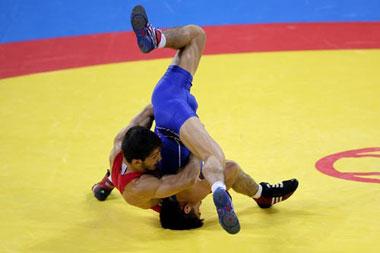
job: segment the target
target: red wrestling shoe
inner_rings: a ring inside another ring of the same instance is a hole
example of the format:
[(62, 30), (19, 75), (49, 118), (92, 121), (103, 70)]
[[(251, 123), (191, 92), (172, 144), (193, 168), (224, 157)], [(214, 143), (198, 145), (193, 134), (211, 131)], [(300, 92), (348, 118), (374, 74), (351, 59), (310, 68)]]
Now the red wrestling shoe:
[(264, 182), (260, 183), (262, 187), (262, 194), (260, 198), (256, 199), (254, 199), (261, 208), (270, 208), (271, 206), (287, 199), (295, 192), (297, 188), (299, 183), (298, 183), (297, 179), (293, 179), (289, 180), (283, 181), (280, 183), (272, 185), (268, 183)]
[(95, 197), (100, 201), (104, 201), (107, 198), (114, 188), (114, 187), (113, 183), (107, 178), (110, 176), (110, 172), (108, 169), (107, 172), (103, 179), (92, 187), (92, 192), (93, 192)]

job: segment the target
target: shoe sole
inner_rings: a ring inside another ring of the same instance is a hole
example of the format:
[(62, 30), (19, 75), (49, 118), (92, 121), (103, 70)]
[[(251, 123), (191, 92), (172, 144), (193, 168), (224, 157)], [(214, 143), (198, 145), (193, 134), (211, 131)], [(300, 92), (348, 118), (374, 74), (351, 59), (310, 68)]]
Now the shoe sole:
[[(213, 195), (213, 198), (215, 206), (216, 206), (219, 218), (219, 222), (224, 229), (229, 233), (231, 234), (235, 234), (239, 232), (240, 230), (240, 226), (239, 221), (232, 207), (232, 204), (230, 198), (226, 192), (225, 190), (216, 190)], [(229, 206), (232, 208), (227, 208)]]
[(144, 7), (140, 5), (138, 5), (134, 7), (131, 14), (131, 24), (133, 28), (134, 31), (137, 32), (141, 30), (147, 25), (148, 21), (148, 20)]

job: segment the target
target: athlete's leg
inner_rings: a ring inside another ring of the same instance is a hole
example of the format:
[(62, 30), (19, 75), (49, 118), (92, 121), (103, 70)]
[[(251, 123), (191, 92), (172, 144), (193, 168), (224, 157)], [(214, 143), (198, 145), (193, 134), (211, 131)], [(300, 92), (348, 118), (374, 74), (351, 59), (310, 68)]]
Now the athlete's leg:
[[(223, 151), (216, 141), (211, 137), (198, 117), (194, 116), (185, 121), (180, 128), (180, 139), (185, 146), (196, 156), (200, 159), (204, 161), (203, 174), (206, 179), (212, 186), (214, 201), (217, 208), (221, 225), (230, 233), (236, 233), (239, 231), (240, 227), (238, 220), (232, 206), (231, 200), (225, 191), (226, 189), (223, 170), (225, 161), (225, 157)], [(198, 66), (205, 44), (205, 38), (204, 33), (199, 31), (197, 36), (194, 37), (189, 44), (182, 49), (178, 51), (173, 61), (173, 63), (178, 65), (183, 68), (187, 69), (190, 73), (194, 74)]]
[(206, 40), (206, 35), (204, 31), (201, 27), (194, 25), (188, 25), (183, 27), (174, 29), (170, 29), (163, 32), (166, 38), (166, 43), (165, 47), (174, 49), (178, 49), (176, 54), (172, 62), (173, 65), (177, 65), (186, 70), (187, 70), (193, 77), (197, 69), (205, 46)]
[(204, 161), (203, 174), (207, 181), (212, 185), (217, 182), (224, 182), (223, 167), (224, 169), (225, 158), (224, 154), (221, 148), (213, 139), (208, 133), (203, 125), (197, 117), (192, 117), (185, 122), (180, 129), (180, 138), (183, 143), (193, 154), (199, 158)]
[(137, 39), (138, 45), (143, 53), (148, 53), (154, 49), (160, 47), (172, 48), (178, 50), (176, 55), (173, 60), (173, 64), (177, 65), (186, 70), (193, 76), (195, 73), (197, 68), (205, 45), (206, 35), (201, 27), (194, 25), (189, 25), (163, 31), (154, 27), (149, 23), (147, 15), (144, 8), (141, 6), (135, 6), (132, 11), (131, 16), (131, 23)]
[[(177, 65), (194, 75), (199, 63), (206, 41), (206, 36), (202, 28), (194, 25), (190, 25), (173, 29), (169, 29), (163, 32), (151, 26), (148, 21), (148, 18), (144, 9), (142, 6), (137, 6), (132, 10), (131, 21), (132, 25), (137, 37), (137, 40), (141, 50), (146, 53), (159, 46), (162, 40), (166, 41), (160, 46), (177, 49), (177, 53), (173, 60), (173, 64)], [(193, 154), (205, 162), (203, 173), (205, 177), (211, 185), (217, 182), (224, 182), (223, 170), (224, 164), (224, 154), (221, 148), (212, 138), (204, 128), (198, 117), (191, 117), (180, 127), (180, 138), (183, 143)]]
[(233, 234), (237, 233), (240, 229), (240, 225), (232, 204), (232, 200), (226, 189), (224, 177), (224, 169), (225, 159), (223, 151), (220, 147), (212, 138), (208, 133), (198, 118), (199, 117), (191, 117), (180, 127), (180, 139), (191, 152), (200, 159), (204, 161), (203, 174), (207, 181), (210, 183), (214, 201), (219, 217), (219, 222), (226, 231)]
[(296, 190), (298, 186), (298, 182), (296, 179), (286, 180), (276, 184), (271, 184), (264, 182), (257, 184), (253, 178), (242, 170), (238, 164), (232, 161), (228, 161), (225, 170), (229, 173), (225, 173), (227, 185), (232, 185), (232, 189), (237, 192), (241, 194), (245, 195), (254, 199), (258, 205), (262, 208), (268, 208), (275, 204), (285, 200), (291, 196)]
[[(180, 127), (180, 139), (189, 150), (196, 156), (205, 162), (203, 173), (205, 177), (209, 182), (212, 185), (217, 182), (224, 182), (223, 170), (224, 164), (224, 153), (220, 147), (208, 133), (201, 122), (198, 117), (191, 117)], [(206, 36), (202, 28), (194, 25), (190, 25), (179, 28), (166, 30), (163, 33), (166, 39), (166, 43), (165, 47), (176, 49), (179, 49), (176, 55), (173, 59), (173, 64), (179, 66), (194, 75), (197, 68), (205, 46)]]
[[(208, 133), (201, 122), (198, 117), (191, 117), (180, 127), (180, 139), (191, 152), (199, 158), (205, 161), (203, 173), (205, 177), (209, 182), (212, 185), (217, 182), (224, 182), (223, 170), (224, 164), (224, 153), (220, 147)], [(206, 37), (205, 33), (201, 27), (193, 25), (189, 25), (180, 28), (167, 30), (163, 32), (166, 39), (166, 43), (165, 47), (176, 49), (178, 49), (176, 56), (173, 59), (173, 64), (179, 66), (194, 75), (198, 67), (206, 42)]]
[(259, 190), (259, 186), (250, 175), (246, 174), (239, 166), (238, 169), (237, 174), (234, 181), (232, 185), (232, 189), (236, 192), (245, 195), (249, 197), (253, 197), (258, 191)]

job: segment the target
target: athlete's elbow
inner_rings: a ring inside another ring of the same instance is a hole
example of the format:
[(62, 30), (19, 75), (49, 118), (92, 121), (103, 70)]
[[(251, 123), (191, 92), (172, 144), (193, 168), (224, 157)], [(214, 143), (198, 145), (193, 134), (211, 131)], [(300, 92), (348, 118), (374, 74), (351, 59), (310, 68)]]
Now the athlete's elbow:
[(197, 174), (189, 180), (188, 187), (192, 187), (197, 181), (199, 176), (199, 173)]
[(193, 174), (188, 177), (184, 180), (183, 179), (183, 183), (181, 184), (184, 189), (186, 189), (192, 187), (197, 181), (198, 176), (199, 178), (199, 173), (197, 174)]

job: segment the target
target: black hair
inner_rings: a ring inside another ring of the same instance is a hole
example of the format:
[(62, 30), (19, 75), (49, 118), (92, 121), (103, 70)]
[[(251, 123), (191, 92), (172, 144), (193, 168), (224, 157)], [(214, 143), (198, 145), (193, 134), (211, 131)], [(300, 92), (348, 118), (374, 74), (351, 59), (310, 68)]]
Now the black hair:
[(160, 222), (162, 227), (166, 229), (179, 230), (185, 230), (198, 228), (203, 226), (203, 220), (197, 217), (195, 213), (191, 212), (189, 214), (185, 214), (181, 208), (178, 201), (171, 197), (170, 198), (166, 198), (162, 200), (160, 214)]
[(122, 148), (123, 154), (126, 160), (130, 163), (134, 159), (142, 160), (143, 161), (157, 148), (161, 147), (161, 141), (159, 137), (155, 133), (148, 129), (140, 126), (136, 126), (129, 129), (125, 135), (122, 142)]

